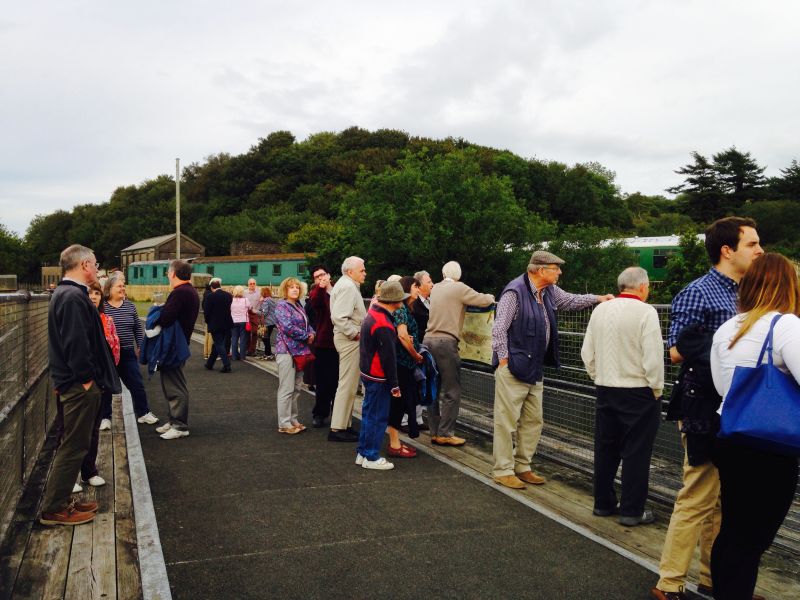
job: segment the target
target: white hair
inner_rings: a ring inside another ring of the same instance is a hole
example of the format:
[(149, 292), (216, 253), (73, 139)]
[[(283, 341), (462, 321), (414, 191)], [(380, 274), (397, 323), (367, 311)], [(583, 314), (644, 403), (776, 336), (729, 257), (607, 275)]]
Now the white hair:
[(649, 278), (646, 270), (637, 266), (625, 268), (618, 277), (617, 283), (619, 291), (632, 290), (638, 289), (641, 285), (649, 283)]
[(388, 282), (395, 281), (399, 281), (401, 278), (401, 276), (396, 274), (393, 274), (389, 276), (386, 281)]
[(423, 279), (425, 276), (430, 277), (430, 275), (426, 270), (422, 270), (417, 272), (413, 275), (415, 279), (422, 283)]
[(341, 269), (343, 275), (347, 275), (348, 271), (355, 270), (359, 264), (365, 263), (363, 259), (357, 256), (351, 256), (346, 258), (342, 264)]
[(77, 244), (73, 244), (62, 251), (60, 258), (60, 265), (63, 272), (71, 271), (79, 266), (85, 261), (90, 260), (94, 254), (90, 248)]
[(455, 261), (448, 261), (442, 268), (442, 273), (443, 277), (452, 279), (456, 281), (460, 280), (462, 273), (462, 271), (459, 263)]

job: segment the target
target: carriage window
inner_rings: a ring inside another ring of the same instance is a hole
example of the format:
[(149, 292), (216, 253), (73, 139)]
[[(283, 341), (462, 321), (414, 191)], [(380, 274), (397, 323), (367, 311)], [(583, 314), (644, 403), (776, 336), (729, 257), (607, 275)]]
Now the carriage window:
[(214, 266), (212, 265), (210, 265), (206, 267), (206, 272), (213, 277), (214, 275)]
[(307, 271), (307, 267), (305, 263), (299, 263), (297, 269), (298, 275), (305, 275)]
[(653, 255), (653, 268), (665, 268), (667, 264), (668, 259), (675, 254), (675, 250), (663, 249), (655, 249)]
[(282, 272), (282, 265), (280, 264), (273, 264), (272, 271), (272, 275), (275, 276), (280, 276)]
[(258, 265), (256, 264), (251, 264), (249, 268), (249, 273), (251, 277), (253, 276), (257, 276), (258, 274)]
[(152, 278), (155, 279), (158, 277), (157, 271), (158, 272), (157, 266), (153, 266), (152, 269)]

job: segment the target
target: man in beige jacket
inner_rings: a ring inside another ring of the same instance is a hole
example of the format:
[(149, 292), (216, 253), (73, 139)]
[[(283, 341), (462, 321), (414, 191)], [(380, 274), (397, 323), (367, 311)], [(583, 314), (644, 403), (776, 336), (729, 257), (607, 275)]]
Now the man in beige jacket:
[(334, 337), (334, 345), (339, 355), (339, 378), (334, 403), (328, 440), (338, 442), (358, 442), (358, 435), (351, 429), (352, 415), (360, 375), (359, 360), (359, 345), (361, 325), (367, 313), (359, 288), (367, 276), (363, 259), (355, 256), (346, 258), (342, 265), (342, 277), (336, 282), (331, 293), (330, 306)]
[[(663, 390), (665, 349), (656, 309), (645, 303), (650, 292), (647, 271), (639, 267), (629, 267), (618, 276), (619, 296), (600, 305), (593, 311), (585, 335), (581, 355), (589, 375), (596, 385), (594, 481), (594, 515), (607, 516), (619, 513), (619, 522), (627, 527), (650, 523), (655, 519), (652, 511), (644, 509), (648, 491), (650, 459), (660, 420), (660, 398)], [(622, 465), (620, 502), (618, 507), (613, 482), (621, 461)]]
[(460, 357), (458, 353), (458, 344), (467, 306), (485, 307), (494, 303), (494, 295), (479, 293), (460, 281), (461, 268), (458, 262), (450, 261), (443, 266), (442, 271), (444, 279), (433, 286), (430, 296), (429, 319), (424, 341), (436, 361), (441, 379), (438, 401), (433, 404), (429, 411), (429, 423), (432, 444), (458, 446), (465, 444), (465, 440), (454, 435), (460, 404)]

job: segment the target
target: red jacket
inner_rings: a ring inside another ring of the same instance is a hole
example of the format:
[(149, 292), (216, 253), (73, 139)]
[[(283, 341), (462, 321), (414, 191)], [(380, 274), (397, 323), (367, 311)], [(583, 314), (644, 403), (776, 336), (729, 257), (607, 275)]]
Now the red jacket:
[(362, 325), (360, 337), (360, 369), (362, 377), (369, 380), (388, 383), (393, 388), (398, 387), (396, 355), (397, 332), (390, 313), (377, 304), (370, 308)]
[(314, 285), (309, 292), (309, 302), (313, 311), (314, 321), (313, 326), (316, 332), (316, 337), (314, 343), (314, 347), (335, 349), (333, 338), (333, 326), (330, 311), (330, 294), (324, 289)]

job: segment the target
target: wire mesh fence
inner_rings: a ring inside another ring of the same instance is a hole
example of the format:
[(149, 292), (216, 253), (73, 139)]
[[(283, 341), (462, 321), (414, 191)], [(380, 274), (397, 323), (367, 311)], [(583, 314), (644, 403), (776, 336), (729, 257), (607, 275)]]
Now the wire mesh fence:
[(31, 472), (55, 414), (52, 392), (48, 374), (47, 335), (47, 316), (50, 294), (31, 295), (24, 293), (0, 294), (0, 539), (8, 525), (25, 481)]
[[(561, 368), (544, 367), (544, 429), (537, 454), (590, 475), (593, 471), (594, 417), (595, 388), (584, 368), (580, 353), (591, 310), (558, 313)], [(657, 501), (672, 503), (682, 483), (683, 448), (676, 423), (663, 422), (656, 437), (651, 464), (649, 496)], [(462, 396), (459, 422), (469, 428), (491, 436), (493, 431), (494, 375), (481, 370), (462, 368), (461, 378)], [(800, 487), (791, 510), (775, 542), (776, 547), (800, 556)], [(672, 365), (665, 350), (665, 385), (663, 409), (665, 411), (678, 370), (678, 366)], [(669, 323), (669, 305), (656, 305), (663, 336), (665, 340)]]

